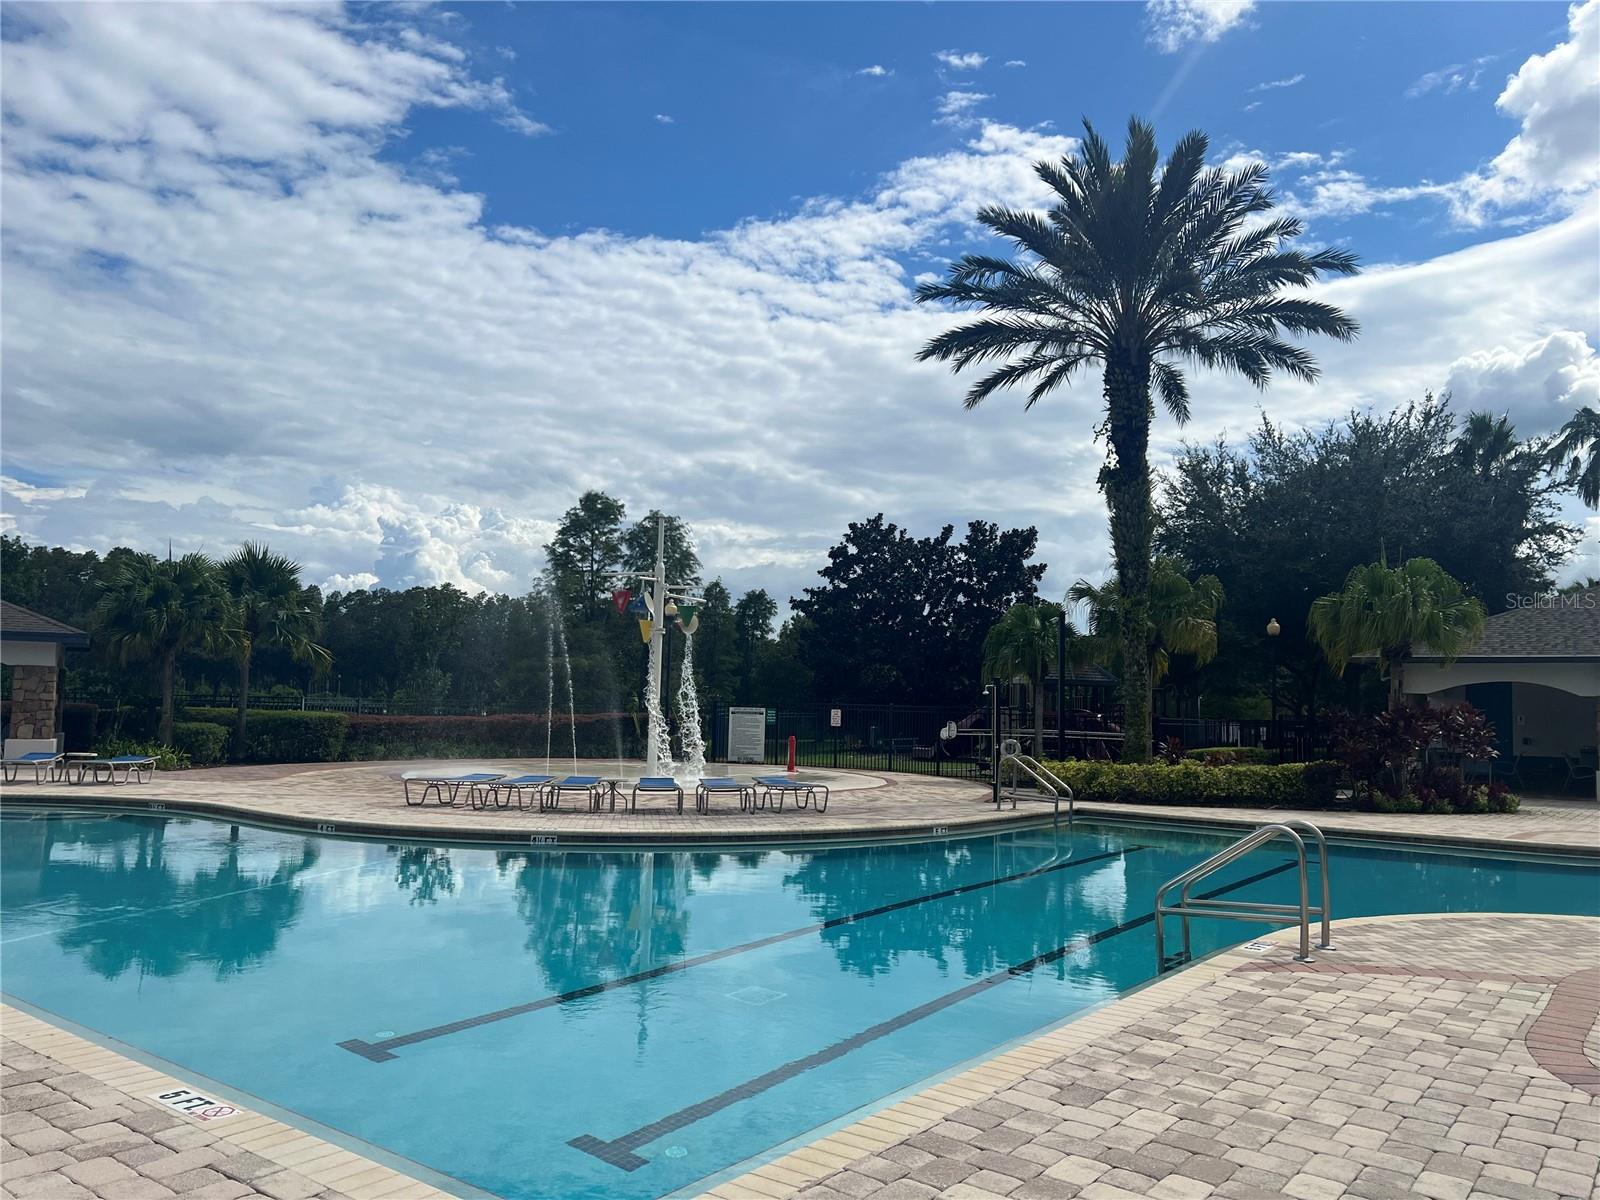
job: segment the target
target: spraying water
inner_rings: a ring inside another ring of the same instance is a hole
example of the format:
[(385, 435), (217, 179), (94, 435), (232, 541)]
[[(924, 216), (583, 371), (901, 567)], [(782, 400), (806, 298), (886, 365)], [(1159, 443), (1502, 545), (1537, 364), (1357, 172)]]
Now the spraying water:
[(546, 775), (550, 774), (553, 727), (555, 677), (554, 648), (554, 626), (556, 605), (552, 595), (547, 592), (545, 597), (547, 684), (547, 719), (546, 723), (547, 739), (544, 771)]
[[(572, 760), (572, 773), (577, 775), (577, 765), (578, 759), (574, 688), (571, 663), (563, 617), (558, 606), (555, 611), (555, 631), (564, 668), (568, 707), (569, 723), (571, 734)], [(553, 671), (551, 684), (553, 690)]]
[(685, 757), (684, 770), (688, 776), (697, 779), (704, 778), (705, 762), (705, 747), (700, 721), (700, 713), (693, 673), (693, 635), (686, 632), (677, 704), (680, 717), (682, 745)]
[(672, 756), (672, 748), (658, 687), (652, 671), (647, 679), (645, 698), (649, 727), (654, 736), (658, 771), (667, 776), (675, 774), (676, 768)]

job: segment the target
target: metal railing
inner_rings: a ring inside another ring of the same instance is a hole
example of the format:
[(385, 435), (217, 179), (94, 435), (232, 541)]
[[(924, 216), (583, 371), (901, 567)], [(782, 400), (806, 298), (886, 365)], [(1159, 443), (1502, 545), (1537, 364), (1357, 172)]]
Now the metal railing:
[[(1167, 881), (1155, 893), (1154, 908), (1158, 972), (1187, 961), (1191, 958), (1191, 918), (1199, 916), (1280, 924), (1289, 919), (1298, 924), (1300, 933), (1298, 961), (1311, 962), (1310, 927), (1312, 917), (1321, 918), (1319, 949), (1331, 949), (1331, 918), (1327, 842), (1319, 828), (1304, 819), (1292, 818), (1253, 830), (1212, 857)], [(1298, 904), (1276, 904), (1193, 897), (1189, 894), (1193, 885), (1260, 846), (1287, 836), (1295, 847), (1299, 895)], [(1310, 834), (1318, 844), (1321, 893), (1319, 905), (1311, 905), (1306, 845), (1297, 828)], [(1165, 953), (1165, 916), (1176, 915), (1181, 917), (1183, 947), (1180, 956), (1170, 964)], [(1175, 887), (1180, 889), (1177, 905), (1164, 904), (1166, 894)]]
[[(1053, 804), (1053, 822), (1059, 825), (1061, 800), (1064, 795), (1068, 803), (1068, 823), (1071, 830), (1074, 819), (1074, 795), (1071, 787), (1035, 759), (1020, 752), (1020, 745), (1015, 739), (1007, 739), (1001, 743), (1001, 758), (998, 769), (1002, 785), (996, 789), (995, 802), (998, 810), (1002, 799), (1010, 799), (1014, 810), (1018, 798), (1028, 798), (1016, 787), (1016, 773), (1020, 771), (1031, 779), (1039, 791), (1049, 795)], [(1011, 769), (1011, 780), (1009, 786), (1003, 781), (1007, 768)]]

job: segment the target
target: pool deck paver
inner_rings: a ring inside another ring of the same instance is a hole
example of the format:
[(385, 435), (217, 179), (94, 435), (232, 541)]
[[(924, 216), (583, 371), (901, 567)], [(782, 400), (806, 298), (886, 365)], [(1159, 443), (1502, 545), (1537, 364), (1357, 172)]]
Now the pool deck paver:
[(194, 1084), (125, 1057), (8, 1005), (0, 1005), (0, 1200), (246, 1200), (444, 1200), (453, 1194), (239, 1104), (239, 1114), (204, 1124), (150, 1100), (151, 1093)]
[(1238, 948), (1202, 961), (705, 1192), (703, 1200), (1122, 1200), (1277, 1200), (1404, 1200), (1590, 1200), (1600, 1187), (1600, 919), (1532, 915), (1430, 914), (1338, 921), (1332, 950), (1316, 952), (1311, 965), (1294, 962), (1292, 930), (1267, 935), (1265, 953)]
[[(544, 836), (571, 842), (616, 841), (633, 843), (837, 840), (883, 837), (927, 837), (976, 832), (1043, 818), (1050, 809), (1036, 802), (996, 811), (983, 783), (903, 773), (818, 770), (835, 787), (827, 813), (799, 810), (740, 812), (734, 802), (718, 799), (710, 813), (696, 813), (691, 802), (681, 815), (648, 798), (635, 813), (574, 809), (570, 800), (558, 811), (474, 810), (463, 804), (406, 806), (399, 776), (429, 769), (459, 773), (480, 768), (515, 773), (542, 770), (543, 760), (432, 761), (223, 767), (157, 774), (151, 784), (10, 784), (0, 790), (5, 803), (115, 805), (138, 809), (157, 804), (172, 812), (189, 811), (315, 827), (323, 824), (340, 833), (526, 842)], [(1600, 855), (1600, 802), (1528, 799), (1519, 813), (1462, 815), (1389, 814), (1343, 811), (1304, 813), (1332, 833)], [(1282, 810), (1085, 803), (1077, 807), (1082, 816), (1251, 827), (1283, 817)], [(603, 776), (617, 773), (616, 761), (580, 760), (579, 770)], [(772, 767), (734, 766), (729, 772), (779, 771)], [(623, 773), (636, 772), (641, 764), (622, 763)]]

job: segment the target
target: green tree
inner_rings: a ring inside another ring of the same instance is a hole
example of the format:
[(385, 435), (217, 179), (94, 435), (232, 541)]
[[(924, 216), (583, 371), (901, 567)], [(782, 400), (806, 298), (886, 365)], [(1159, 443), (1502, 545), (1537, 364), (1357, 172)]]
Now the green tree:
[(145, 554), (124, 561), (114, 576), (104, 584), (93, 622), (112, 655), (123, 665), (139, 661), (155, 661), (158, 670), (161, 694), (159, 737), (163, 744), (172, 745), (176, 663), (187, 652), (219, 653), (234, 644), (236, 616), (231, 598), (216, 564), (204, 555), (193, 553), (161, 562)]
[(1586, 406), (1581, 408), (1563, 425), (1548, 452), (1548, 461), (1551, 471), (1565, 476), (1566, 485), (1575, 487), (1582, 501), (1591, 508), (1600, 508), (1600, 411)]
[[(666, 515), (663, 539), (663, 556), (669, 584), (695, 586), (699, 583), (701, 566), (690, 529), (679, 517)], [(623, 539), (623, 559), (628, 573), (651, 573), (654, 569), (656, 549), (657, 520), (664, 515), (653, 508), (646, 516), (628, 529)]]
[(258, 647), (283, 650), (295, 661), (311, 664), (320, 670), (332, 661), (327, 649), (315, 640), (320, 635), (321, 613), (300, 581), (300, 565), (262, 544), (247, 542), (218, 566), (233, 601), (239, 674), (234, 741), (235, 757), (243, 757), (253, 660)]
[(625, 507), (622, 502), (601, 492), (592, 490), (583, 493), (577, 504), (565, 512), (552, 540), (545, 548), (551, 572), (563, 594), (576, 600), (576, 609), (591, 621), (603, 612), (609, 590), (609, 579), (623, 563), (622, 523), (625, 517)]
[[(1150, 677), (1156, 685), (1166, 678), (1178, 654), (1193, 660), (1196, 666), (1204, 666), (1216, 656), (1218, 645), (1218, 614), (1225, 600), (1222, 584), (1213, 574), (1190, 580), (1188, 564), (1174, 557), (1158, 556), (1152, 564), (1145, 652)], [(1092, 653), (1117, 672), (1125, 673), (1128, 638), (1122, 626), (1125, 611), (1114, 580), (1098, 586), (1080, 579), (1068, 591), (1068, 602), (1086, 604)]]
[(735, 616), (730, 593), (719, 577), (711, 581), (702, 590), (703, 603), (699, 612), (694, 655), (703, 695), (715, 695), (724, 699), (732, 698), (738, 681)]
[(1177, 362), (1236, 371), (1263, 388), (1275, 369), (1308, 381), (1318, 374), (1313, 358), (1282, 335), (1317, 333), (1348, 341), (1359, 331), (1356, 323), (1330, 304), (1283, 294), (1327, 274), (1355, 274), (1356, 257), (1338, 248), (1309, 253), (1285, 248), (1304, 228), (1295, 218), (1266, 218), (1275, 203), (1261, 163), (1236, 171), (1204, 166), (1209, 140), (1197, 131), (1182, 138), (1161, 170), (1152, 126), (1133, 119), (1121, 163), (1088, 123), (1081, 153), (1034, 169), (1054, 194), (1048, 215), (988, 206), (978, 221), (1016, 246), (1016, 259), (968, 254), (950, 268), (946, 281), (919, 287), (919, 301), (945, 300), (987, 314), (930, 339), (918, 357), (951, 363), (955, 371), (986, 365), (993, 367), (966, 392), (968, 409), (1000, 389), (1028, 385), (1028, 407), (1093, 363), (1102, 366), (1108, 459), (1099, 479), (1107, 498), (1120, 603), (1126, 608), (1125, 759), (1146, 762), (1151, 754), (1150, 674), (1139, 641), (1149, 618), (1153, 514), (1148, 456), (1153, 388), (1170, 414), (1181, 423), (1189, 416), (1187, 384)]
[(747, 704), (751, 699), (757, 664), (762, 650), (772, 637), (772, 625), (777, 613), (777, 604), (764, 589), (753, 589), (742, 596), (735, 607), (733, 616), (735, 645), (739, 666), (738, 699)]
[(1061, 606), (1045, 601), (1012, 605), (989, 631), (983, 642), (983, 669), (986, 677), (1006, 680), (1021, 679), (1028, 685), (1035, 721), (1034, 756), (1041, 759), (1045, 755), (1043, 685), (1055, 661), (1057, 650), (1057, 623)]
[(1353, 658), (1376, 654), (1382, 675), (1389, 680), (1390, 708), (1398, 707), (1401, 701), (1399, 664), (1419, 646), (1450, 660), (1481, 637), (1485, 616), (1482, 604), (1465, 593), (1460, 584), (1431, 559), (1413, 558), (1392, 569), (1384, 560), (1351, 569), (1342, 590), (1319, 597), (1311, 606), (1308, 622), (1311, 635), (1322, 649), (1335, 673), (1339, 675)]

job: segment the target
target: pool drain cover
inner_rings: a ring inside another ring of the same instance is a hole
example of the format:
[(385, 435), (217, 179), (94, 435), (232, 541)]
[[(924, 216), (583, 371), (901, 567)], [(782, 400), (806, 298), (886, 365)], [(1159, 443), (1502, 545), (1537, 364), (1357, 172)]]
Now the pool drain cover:
[(386, 1040), (395, 1036), (395, 1031), (391, 1030), (383, 1030), (372, 1035), (375, 1040)]
[(669, 1158), (681, 1158), (686, 1156), (688, 1152), (686, 1148), (679, 1145), (675, 1145), (665, 1149), (664, 1155)]
[(726, 994), (729, 998), (749, 1005), (758, 1006), (771, 1003), (784, 997), (786, 993), (758, 986), (752, 985)]

